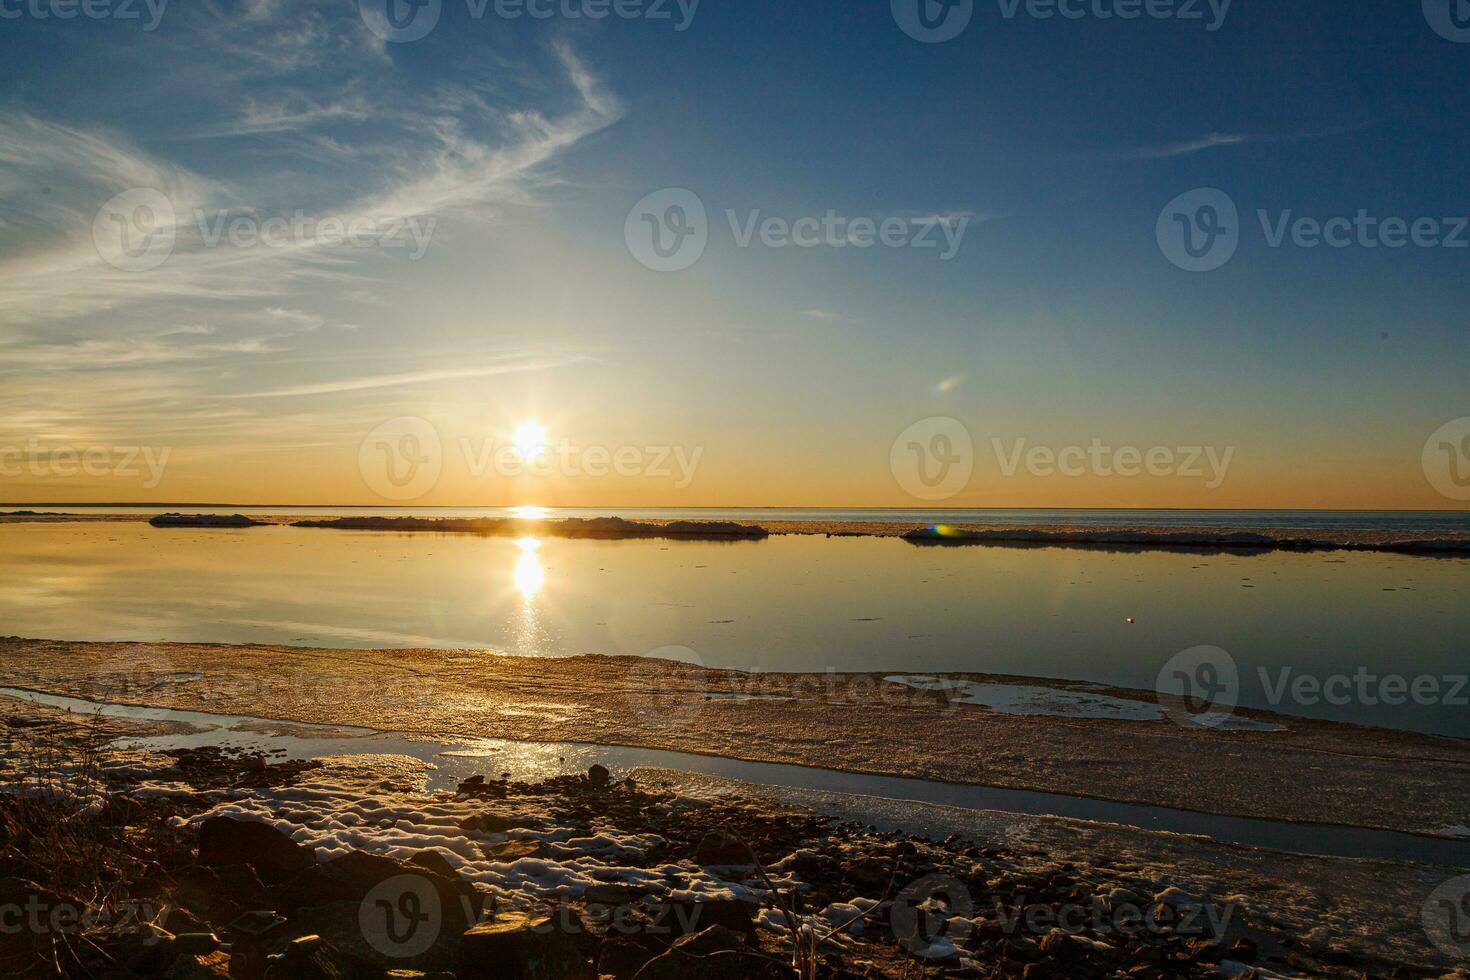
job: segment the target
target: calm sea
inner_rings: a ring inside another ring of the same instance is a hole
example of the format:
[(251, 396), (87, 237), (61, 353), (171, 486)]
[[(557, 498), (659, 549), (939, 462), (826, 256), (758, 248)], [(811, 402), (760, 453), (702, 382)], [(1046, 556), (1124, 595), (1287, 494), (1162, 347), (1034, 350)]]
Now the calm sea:
[[(763, 521), (846, 521), (862, 523), (902, 522), (1019, 525), (1043, 524), (1101, 526), (1122, 524), (1170, 526), (1241, 527), (1272, 529), (1379, 530), (1411, 533), (1470, 532), (1470, 509), (1457, 511), (1195, 510), (892, 509), (741, 508), (537, 508), (550, 518), (618, 515), (628, 518)], [(290, 507), (251, 507), (220, 505), (199, 507), (161, 506), (93, 506), (0, 504), (0, 510), (35, 509), (85, 514), (112, 513), (158, 513), (166, 510), (184, 513), (240, 513), (257, 515), (322, 516), (520, 517), (524, 508), (504, 507), (460, 508)]]
[[(1173, 655), (1200, 645), (1220, 646), (1239, 664), (1241, 702), (1278, 711), (1470, 737), (1470, 689), (1453, 685), (1466, 674), (1465, 638), (1470, 635), (1470, 558), (1429, 558), (1377, 553), (1188, 554), (1168, 551), (1114, 552), (1093, 549), (921, 548), (893, 538), (786, 536), (747, 542), (610, 541), (356, 532), (267, 527), (244, 530), (158, 529), (137, 521), (0, 525), (0, 634), (64, 639), (270, 643), (332, 647), (455, 647), (537, 656), (609, 653), (689, 660), (752, 671), (980, 672), (1093, 681), (1149, 690)], [(1327, 697), (1273, 703), (1271, 692), (1300, 677), (1356, 676), (1362, 670), (1375, 677), (1435, 678), (1442, 696), (1431, 703)]]

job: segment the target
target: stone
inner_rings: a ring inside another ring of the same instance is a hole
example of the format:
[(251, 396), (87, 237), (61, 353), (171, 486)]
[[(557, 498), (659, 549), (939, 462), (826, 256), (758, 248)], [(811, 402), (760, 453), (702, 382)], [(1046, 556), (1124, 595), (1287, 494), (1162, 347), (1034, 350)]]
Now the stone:
[(599, 789), (604, 788), (610, 783), (610, 773), (607, 768), (599, 764), (593, 764), (588, 771), (588, 779), (592, 786)]
[(661, 902), (653, 911), (654, 927), (669, 935), (680, 936), (700, 931), (712, 926), (721, 926), (727, 929), (746, 934), (753, 932), (754, 924), (750, 904), (737, 899), (719, 899), (697, 902), (693, 901)]
[(541, 841), (530, 839), (526, 840), (510, 840), (491, 845), (482, 845), (482, 850), (486, 856), (495, 861), (505, 863), (512, 863), (526, 857), (538, 858), (546, 856), (546, 848)]
[(238, 820), (228, 817), (213, 817), (201, 824), (198, 863), (206, 867), (220, 867), (244, 864), (253, 868), (263, 882), (270, 884), (283, 884), (316, 862), (312, 850), (296, 843), (275, 828), (259, 822)]
[(167, 972), (163, 974), (164, 980), (224, 980), (229, 977), (229, 955), (224, 952), (217, 952), (205, 956), (185, 955), (177, 958)]
[(549, 916), (541, 915), (533, 916), (520, 912), (508, 912), (493, 921), (476, 925), (463, 934), (459, 947), (457, 975), (462, 980), (597, 980), (592, 967), (580, 954), (571, 938), (557, 928)]
[(714, 830), (705, 835), (696, 847), (694, 861), (701, 866), (743, 866), (752, 865), (755, 861), (749, 848), (737, 838), (722, 831)]
[(265, 971), (263, 980), (351, 980), (360, 973), (355, 967), (341, 952), (318, 936), (312, 935), (293, 939), (282, 952), (271, 957), (270, 962)]

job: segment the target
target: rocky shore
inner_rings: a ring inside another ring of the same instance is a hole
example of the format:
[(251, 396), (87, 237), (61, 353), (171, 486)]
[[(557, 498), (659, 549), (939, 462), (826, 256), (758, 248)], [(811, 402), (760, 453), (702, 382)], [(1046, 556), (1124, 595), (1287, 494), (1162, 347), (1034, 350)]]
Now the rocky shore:
[(1415, 977), (1449, 975), (1431, 963), (1372, 961), (1274, 922), (1259, 906), (1227, 893), (1189, 892), (1135, 868), (1079, 863), (1041, 849), (888, 833), (760, 798), (702, 794), (594, 766), (584, 775), (520, 781), (485, 772), (441, 793), (425, 791), (422, 766), (403, 759), (332, 758), (290, 762), (205, 748), (153, 754), (111, 749), (111, 739), (139, 724), (82, 718), (33, 705), (5, 702), (0, 737), (0, 904), (22, 928), (0, 930), (0, 948), (9, 976), (312, 978), (609, 978), (744, 977), (901, 978), (947, 976), (1050, 978), (1257, 976)]

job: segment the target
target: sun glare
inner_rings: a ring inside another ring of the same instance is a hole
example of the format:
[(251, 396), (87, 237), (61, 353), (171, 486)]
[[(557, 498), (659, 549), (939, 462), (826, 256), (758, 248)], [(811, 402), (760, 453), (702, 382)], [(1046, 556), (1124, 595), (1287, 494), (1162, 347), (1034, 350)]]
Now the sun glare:
[(543, 453), (547, 449), (548, 439), (546, 429), (535, 420), (527, 420), (518, 424), (512, 435), (512, 443), (517, 453), (524, 461)]

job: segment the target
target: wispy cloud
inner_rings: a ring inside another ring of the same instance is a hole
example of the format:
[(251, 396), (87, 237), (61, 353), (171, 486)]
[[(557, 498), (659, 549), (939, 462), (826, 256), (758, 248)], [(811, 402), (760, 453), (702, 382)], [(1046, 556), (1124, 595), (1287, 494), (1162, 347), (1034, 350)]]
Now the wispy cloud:
[(1185, 157), (1218, 149), (1255, 144), (1271, 144), (1307, 141), (1334, 137), (1369, 128), (1383, 122), (1384, 118), (1371, 118), (1344, 125), (1294, 133), (1273, 134), (1230, 132), (1212, 132), (1200, 137), (1166, 144), (1136, 147), (1107, 154), (1110, 159), (1131, 160), (1152, 160)]
[(398, 387), (443, 381), (478, 378), (548, 369), (580, 359), (575, 357), (517, 358), (501, 362), (462, 368), (434, 369), (342, 379), (237, 394), (224, 397), (251, 399), (317, 395)]

